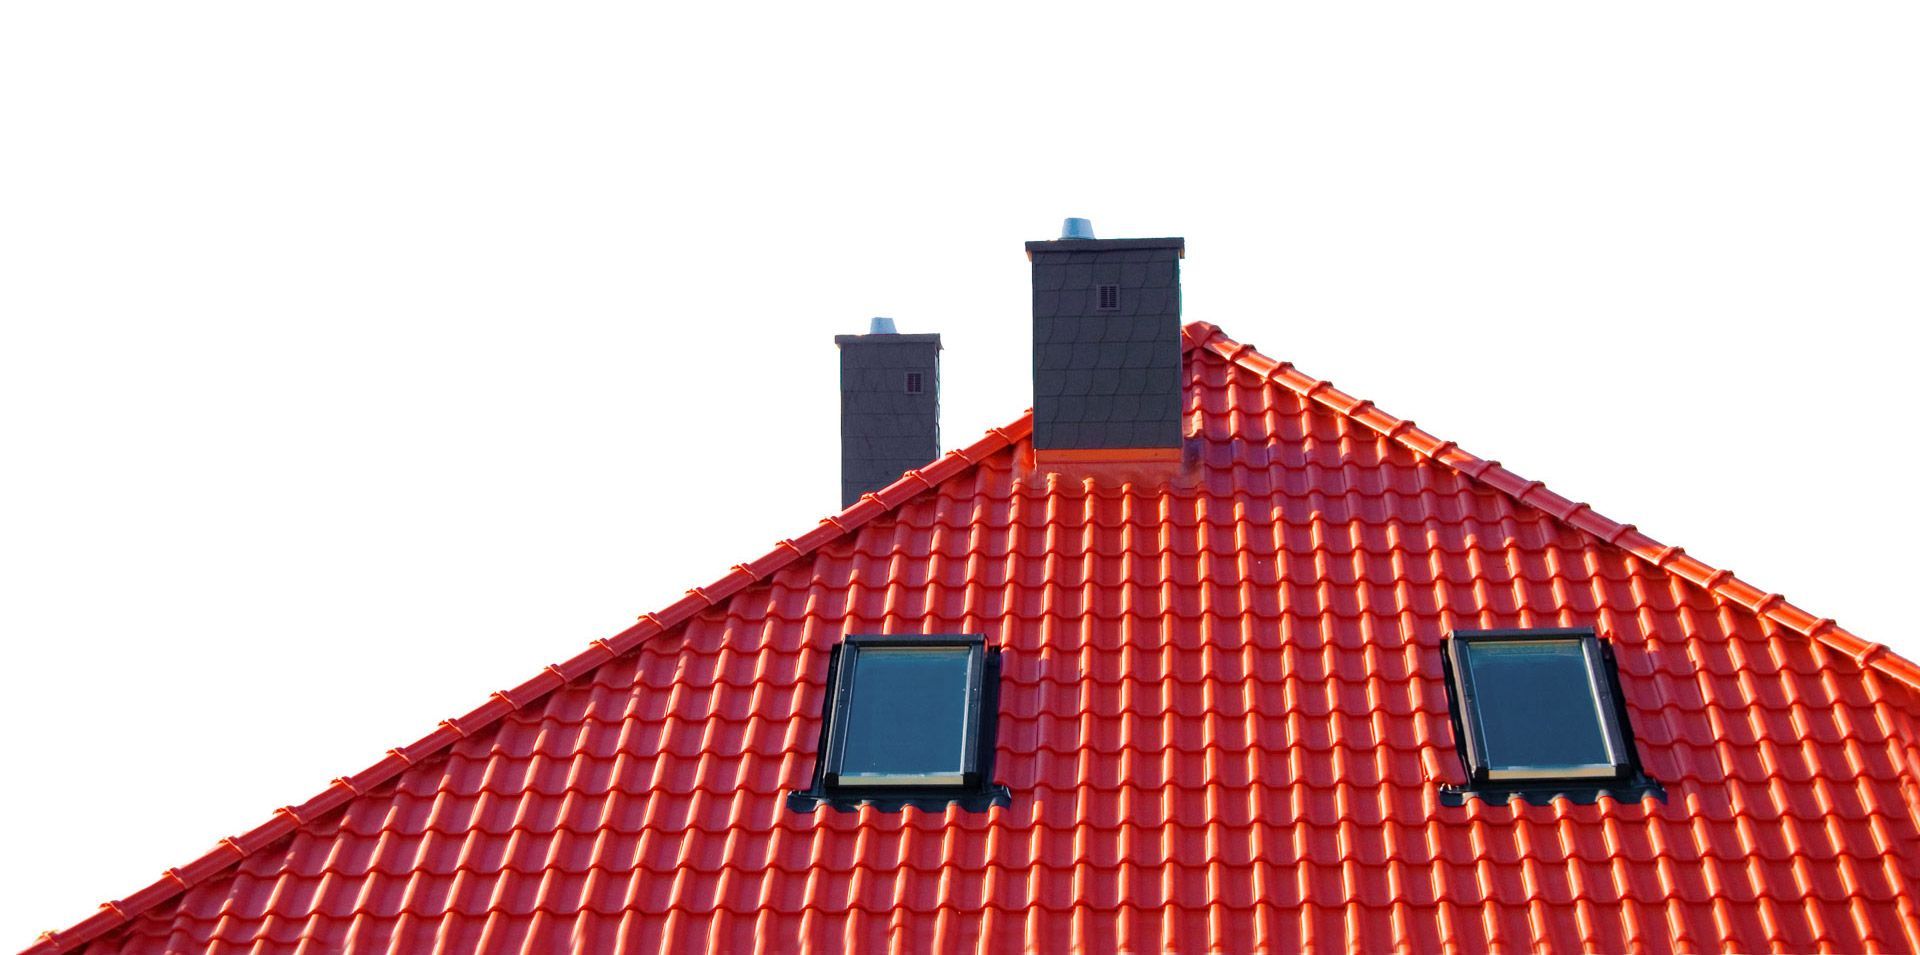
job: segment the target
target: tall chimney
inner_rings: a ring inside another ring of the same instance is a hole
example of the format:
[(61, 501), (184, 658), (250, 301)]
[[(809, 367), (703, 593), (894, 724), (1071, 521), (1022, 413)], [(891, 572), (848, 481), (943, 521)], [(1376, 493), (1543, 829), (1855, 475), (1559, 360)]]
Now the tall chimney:
[(842, 507), (852, 506), (862, 495), (892, 483), (908, 470), (921, 467), (939, 458), (938, 358), (941, 347), (939, 334), (899, 334), (891, 318), (872, 318), (869, 334), (834, 336), (840, 355), (842, 469)]
[(1178, 462), (1182, 438), (1182, 413), (1179, 260), (1184, 257), (1184, 238), (1096, 239), (1087, 219), (1066, 219), (1061, 239), (1025, 243), (1032, 266), (1034, 418), (1033, 444), (1038, 466), (1102, 462)]

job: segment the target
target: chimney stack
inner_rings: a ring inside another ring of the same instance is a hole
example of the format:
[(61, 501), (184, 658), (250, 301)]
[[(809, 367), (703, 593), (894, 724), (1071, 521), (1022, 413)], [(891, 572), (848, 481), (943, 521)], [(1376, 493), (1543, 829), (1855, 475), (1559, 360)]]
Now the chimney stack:
[(1179, 260), (1184, 257), (1184, 238), (1096, 239), (1087, 219), (1069, 218), (1060, 239), (1025, 243), (1032, 266), (1034, 419), (1033, 444), (1039, 467), (1117, 462), (1133, 465), (1180, 461), (1182, 409)]
[(941, 346), (939, 334), (899, 334), (892, 318), (875, 317), (867, 334), (834, 336), (840, 353), (842, 475), (842, 508), (853, 505), (862, 494), (882, 488), (900, 478), (905, 471), (924, 466), (939, 457), (938, 359)]

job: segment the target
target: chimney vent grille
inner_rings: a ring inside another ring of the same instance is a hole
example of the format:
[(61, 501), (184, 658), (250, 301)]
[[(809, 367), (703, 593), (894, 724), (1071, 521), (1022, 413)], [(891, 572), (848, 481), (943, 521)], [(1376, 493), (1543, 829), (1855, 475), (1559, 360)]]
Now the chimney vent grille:
[(923, 374), (919, 372), (908, 372), (905, 376), (905, 394), (922, 394), (924, 385)]
[(1104, 311), (1114, 311), (1119, 309), (1119, 286), (1115, 284), (1103, 284), (1098, 286), (1097, 294), (1098, 302), (1098, 309)]

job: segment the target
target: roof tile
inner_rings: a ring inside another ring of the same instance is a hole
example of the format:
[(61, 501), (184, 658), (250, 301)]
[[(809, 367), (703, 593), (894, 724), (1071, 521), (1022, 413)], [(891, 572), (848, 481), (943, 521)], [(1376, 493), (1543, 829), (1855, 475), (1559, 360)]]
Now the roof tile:
[[(1198, 450), (1196, 480), (1171, 489), (1030, 477), (1029, 417), (945, 456), (467, 713), (37, 946), (46, 951), (317, 945), (417, 950), (710, 947), (943, 948), (987, 943), (1034, 948), (1696, 949), (1908, 949), (1920, 944), (1908, 893), (1919, 876), (1920, 668), (1787, 602), (1197, 323), (1187, 327), (1187, 428)], [(1016, 799), (989, 812), (791, 812), (783, 796), (811, 780), (828, 649), (846, 631), (985, 632), (1004, 650), (996, 773)], [(1612, 641), (1641, 756), (1667, 800), (1441, 805), (1437, 785), (1462, 781), (1437, 648), (1452, 627), (1595, 625)]]

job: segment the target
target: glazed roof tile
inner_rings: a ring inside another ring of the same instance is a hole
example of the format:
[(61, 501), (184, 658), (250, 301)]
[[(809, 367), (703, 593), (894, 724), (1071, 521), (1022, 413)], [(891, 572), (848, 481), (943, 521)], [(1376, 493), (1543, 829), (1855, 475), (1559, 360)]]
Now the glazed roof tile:
[[(1029, 416), (933, 462), (467, 713), (31, 948), (36, 952), (254, 948), (525, 951), (820, 947), (1223, 948), (1907, 950), (1920, 946), (1912, 889), (1919, 874), (1920, 670), (1894, 653), (1262, 354), (1198, 322), (1185, 328), (1188, 438), (1199, 454), (1192, 486), (1118, 488), (1030, 475)], [(783, 796), (811, 781), (828, 650), (849, 632), (983, 632), (1004, 651), (996, 774), (1016, 798), (987, 812), (788, 810)], [(1438, 786), (1462, 783), (1437, 646), (1451, 628), (1592, 625), (1613, 642), (1641, 758), (1667, 799), (1441, 804)]]

